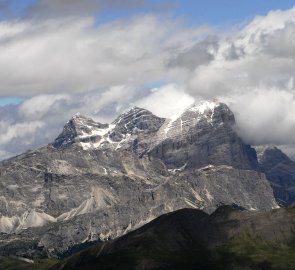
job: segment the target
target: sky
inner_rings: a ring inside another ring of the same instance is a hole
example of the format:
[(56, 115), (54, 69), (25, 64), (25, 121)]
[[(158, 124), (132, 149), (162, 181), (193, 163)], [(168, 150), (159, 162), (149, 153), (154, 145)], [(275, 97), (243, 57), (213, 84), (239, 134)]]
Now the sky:
[(295, 158), (295, 67), (295, 1), (259, 0), (253, 1), (235, 0), (171, 0), (0, 0), (0, 159), (4, 159), (51, 142), (60, 133), (65, 122), (78, 112), (82, 113), (102, 122), (110, 122), (120, 113), (134, 105), (143, 107), (162, 117), (170, 117), (181, 111), (194, 102), (216, 98), (228, 104), (236, 116), (237, 131), (245, 142), (253, 145), (274, 144), (282, 148), (290, 157)]

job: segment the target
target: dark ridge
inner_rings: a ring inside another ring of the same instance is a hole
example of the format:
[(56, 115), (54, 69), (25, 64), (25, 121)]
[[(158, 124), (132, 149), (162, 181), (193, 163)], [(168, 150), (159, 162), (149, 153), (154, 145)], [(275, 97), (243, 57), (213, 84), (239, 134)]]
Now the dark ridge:
[(209, 215), (199, 210), (191, 209), (182, 209), (159, 217), (144, 226), (117, 239), (97, 245), (79, 253), (59, 264), (55, 269), (65, 270), (72, 269), (132, 269), (136, 270), (144, 269), (148, 270), (159, 269), (223, 269), (227, 270), (242, 269), (294, 269), (295, 255), (295, 246), (294, 223), (295, 213), (293, 208), (276, 210), (264, 212), (252, 211), (247, 211), (236, 205), (219, 207), (213, 214)]

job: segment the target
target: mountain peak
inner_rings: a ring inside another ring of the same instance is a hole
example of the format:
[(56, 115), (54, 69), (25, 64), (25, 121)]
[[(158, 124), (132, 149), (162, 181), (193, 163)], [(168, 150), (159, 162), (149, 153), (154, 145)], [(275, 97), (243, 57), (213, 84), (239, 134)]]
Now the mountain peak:
[(216, 99), (210, 101), (208, 100), (204, 100), (200, 102), (195, 103), (190, 106), (180, 115), (170, 120), (173, 122), (186, 123), (190, 123), (191, 126), (195, 126), (197, 124), (202, 124), (202, 125), (206, 123), (212, 125), (224, 124), (225, 123), (232, 125), (236, 122), (233, 113), (225, 103), (220, 102)]
[(261, 163), (270, 163), (270, 162), (274, 163), (273, 165), (277, 163), (275, 162), (281, 161), (279, 162), (286, 161), (291, 162), (290, 158), (284, 153), (276, 146), (272, 144), (268, 144), (270, 145), (265, 145), (255, 146), (255, 149), (257, 153), (258, 161)]
[(128, 110), (119, 115), (113, 122), (113, 124), (118, 124), (126, 119), (135, 118), (139, 116), (144, 114), (147, 115), (154, 115), (151, 112), (145, 109), (135, 106), (133, 106)]
[(66, 123), (61, 134), (56, 138), (53, 144), (54, 147), (58, 148), (67, 146), (72, 144), (77, 141), (86, 141), (90, 140), (93, 135), (97, 133), (96, 131), (108, 128), (109, 124), (103, 124), (96, 122), (92, 119), (80, 113), (76, 113), (78, 114), (73, 115), (71, 119)]
[(97, 123), (91, 118), (78, 112), (79, 113), (74, 114), (71, 118), (66, 124), (67, 125), (73, 125), (78, 128), (80, 127), (78, 126), (82, 126), (93, 125)]
[(135, 106), (120, 115), (111, 123), (116, 125), (114, 132), (116, 133), (113, 138), (113, 139), (117, 140), (122, 139), (122, 134), (133, 134), (142, 132), (147, 133), (157, 131), (166, 119), (158, 117), (151, 112), (145, 109), (141, 108)]
[(90, 118), (86, 116), (79, 112), (75, 114), (70, 118), (74, 120), (79, 119), (88, 119)]

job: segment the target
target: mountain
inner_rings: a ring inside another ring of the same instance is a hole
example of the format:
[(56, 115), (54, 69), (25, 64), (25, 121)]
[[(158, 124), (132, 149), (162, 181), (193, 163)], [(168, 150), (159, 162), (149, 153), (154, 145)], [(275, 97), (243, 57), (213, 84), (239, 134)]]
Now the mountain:
[(142, 227), (117, 239), (102, 243), (85, 250), (56, 265), (53, 269), (67, 270), (92, 269), (126, 269), (130, 270), (145, 269), (226, 269), (277, 269), (294, 269), (295, 261), (295, 250), (294, 245), (295, 233), (295, 210), (294, 206), (288, 209), (278, 209), (270, 211), (248, 211), (236, 206), (222, 206), (210, 215), (200, 210), (192, 209), (184, 209), (163, 215)]
[(295, 201), (295, 162), (291, 160), (288, 156), (275, 146), (261, 146), (256, 148), (258, 155), (258, 159), (260, 167), (262, 172), (266, 174), (267, 179), (269, 180), (274, 192), (276, 199), (280, 205), (285, 206), (292, 205)]
[(50, 144), (0, 163), (0, 254), (5, 256), (11, 254), (28, 257), (63, 257), (98, 241), (103, 241), (121, 236), (163, 214), (183, 208), (203, 209), (206, 213), (211, 213), (221, 204), (236, 204), (247, 209), (272, 209), (278, 207), (271, 187), (265, 176), (260, 170), (255, 149), (244, 143), (235, 130), (235, 117), (224, 103), (206, 101), (192, 106), (172, 119), (159, 118), (147, 110), (135, 107), (122, 114), (110, 124), (102, 124), (80, 114), (73, 116), (65, 125), (60, 135)]

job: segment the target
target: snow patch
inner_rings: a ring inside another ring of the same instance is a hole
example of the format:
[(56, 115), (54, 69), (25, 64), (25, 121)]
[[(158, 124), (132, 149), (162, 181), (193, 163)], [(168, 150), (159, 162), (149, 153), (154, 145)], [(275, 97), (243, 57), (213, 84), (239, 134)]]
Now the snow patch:
[(175, 121), (177, 121), (182, 114), (182, 111), (181, 113), (175, 114), (169, 118), (169, 121), (165, 129), (164, 128), (164, 132), (167, 136), (168, 131), (172, 128)]
[(115, 125), (114, 124), (110, 124), (108, 128), (92, 130), (90, 134), (86, 133), (85, 133), (82, 135), (78, 136), (78, 138), (83, 139), (87, 138), (96, 137), (100, 136), (102, 138), (97, 142), (80, 142), (81, 147), (82, 145), (83, 150), (95, 149), (100, 147), (104, 142), (113, 143), (115, 143), (114, 142), (110, 140), (109, 136), (108, 136), (110, 131), (114, 129)]
[(203, 114), (208, 111), (211, 110), (209, 111), (214, 111), (214, 110), (219, 104), (219, 103), (212, 101), (205, 101), (199, 104), (195, 105), (194, 105), (188, 109), (191, 111), (198, 112), (198, 113)]

